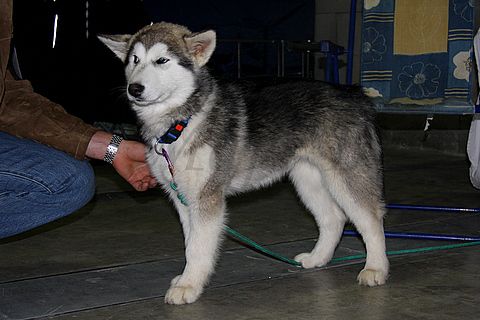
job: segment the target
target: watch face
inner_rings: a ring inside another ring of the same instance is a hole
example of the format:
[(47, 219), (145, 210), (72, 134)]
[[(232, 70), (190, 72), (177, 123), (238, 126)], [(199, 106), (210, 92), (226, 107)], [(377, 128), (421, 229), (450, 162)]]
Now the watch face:
[(113, 145), (109, 145), (107, 148), (107, 152), (115, 154), (118, 150), (118, 147)]

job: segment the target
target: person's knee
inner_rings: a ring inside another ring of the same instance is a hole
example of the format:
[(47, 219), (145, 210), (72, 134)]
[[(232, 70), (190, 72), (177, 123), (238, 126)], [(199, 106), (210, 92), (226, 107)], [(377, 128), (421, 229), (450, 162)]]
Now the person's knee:
[[(62, 206), (64, 214), (69, 214), (79, 209), (85, 205), (93, 198), (95, 191), (95, 178), (93, 169), (87, 161), (81, 161), (69, 156), (65, 154), (61, 154), (54, 158), (49, 159), (58, 166), (54, 172), (49, 172), (54, 175), (49, 177), (51, 194), (48, 196), (51, 201)], [(45, 175), (49, 174), (44, 172)]]
[(69, 211), (74, 211), (82, 207), (88, 203), (93, 197), (95, 193), (95, 177), (93, 169), (90, 164), (86, 161), (80, 161), (76, 160), (76, 164), (73, 168), (71, 175), (68, 179), (70, 183), (66, 183), (66, 188), (62, 191), (65, 201), (69, 203), (70, 209)]
[(71, 157), (65, 157), (60, 161), (51, 162), (56, 157), (51, 157), (47, 163), (28, 172), (16, 172), (12, 170), (0, 170), (0, 238), (11, 236), (45, 224), (66, 216), (78, 210), (87, 204), (95, 194), (95, 179), (93, 170), (88, 162), (75, 160)]

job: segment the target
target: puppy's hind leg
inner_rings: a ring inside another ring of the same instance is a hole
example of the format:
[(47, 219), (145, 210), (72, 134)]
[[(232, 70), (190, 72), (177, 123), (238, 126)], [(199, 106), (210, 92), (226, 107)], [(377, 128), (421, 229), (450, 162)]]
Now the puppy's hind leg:
[(201, 196), (198, 203), (192, 203), (189, 207), (190, 210), (188, 234), (186, 240), (186, 265), (182, 274), (176, 277), (171, 281), (171, 285), (165, 296), (165, 302), (169, 304), (182, 304), (191, 303), (197, 300), (201, 294), (214, 268), (218, 248), (224, 224), (225, 210), (223, 195), (219, 193)]
[(375, 170), (366, 170), (358, 167), (356, 171), (352, 170), (345, 171), (340, 169), (327, 170), (325, 175), (328, 182), (328, 186), (331, 193), (345, 213), (347, 217), (351, 220), (361, 235), (365, 243), (367, 254), (365, 267), (359, 274), (357, 278), (360, 284), (370, 286), (381, 285), (385, 283), (388, 276), (389, 264), (386, 254), (386, 249), (383, 225), (383, 219), (385, 208), (382, 200), (379, 179)]
[(344, 214), (323, 184), (323, 179), (319, 169), (306, 161), (302, 161), (297, 163), (290, 172), (290, 176), (302, 201), (311, 212), (316, 220), (319, 230), (319, 238), (312, 252), (299, 254), (295, 258), (296, 261), (301, 262), (304, 268), (310, 268), (322, 266), (328, 263), (331, 259), (342, 234), (346, 218)]

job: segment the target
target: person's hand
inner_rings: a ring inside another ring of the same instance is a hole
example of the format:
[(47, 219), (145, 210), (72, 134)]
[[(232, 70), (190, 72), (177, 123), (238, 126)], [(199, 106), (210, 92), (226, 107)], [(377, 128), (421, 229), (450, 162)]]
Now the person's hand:
[(117, 154), (113, 161), (113, 165), (117, 172), (138, 191), (144, 191), (157, 185), (157, 182), (151, 173), (145, 158), (145, 145), (141, 143), (134, 141), (123, 140), (120, 144)]
[[(118, 151), (113, 161), (113, 165), (117, 172), (137, 190), (140, 191), (144, 191), (157, 185), (156, 179), (152, 176), (145, 158), (145, 145), (139, 142), (126, 140), (123, 140), (120, 144)], [(86, 151), (86, 156), (93, 159), (103, 160), (107, 147), (112, 137), (112, 134), (102, 131), (98, 131), (92, 136)]]

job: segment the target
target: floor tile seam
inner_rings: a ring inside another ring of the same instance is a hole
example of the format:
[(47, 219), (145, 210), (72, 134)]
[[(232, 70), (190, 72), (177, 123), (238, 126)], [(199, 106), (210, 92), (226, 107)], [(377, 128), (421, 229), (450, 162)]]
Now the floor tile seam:
[(64, 272), (39, 276), (28, 277), (6, 281), (0, 282), (0, 286), (3, 285), (8, 284), (25, 282), (34, 280), (47, 279), (58, 277), (62, 277), (67, 276), (87, 273), (92, 272), (105, 271), (132, 266), (152, 263), (166, 261), (172, 261), (180, 259), (180, 255), (178, 258), (171, 258), (150, 260), (138, 262), (113, 265), (104, 266), (93, 268), (86, 268), (68, 272)]
[[(105, 271), (133, 266), (136, 266), (160, 262), (172, 262), (176, 260), (184, 260), (183, 256), (169, 258), (149, 260), (140, 262), (131, 263), (100, 267), (96, 268), (84, 269), (69, 272), (24, 278), (12, 280), (10, 281), (0, 282), (0, 286), (8, 284), (25, 282), (35, 280), (47, 279), (51, 278), (82, 274), (92, 272)], [(364, 250), (360, 250), (346, 246), (341, 246), (337, 247), (354, 254), (360, 254), (364, 253)], [(316, 240), (318, 238), (310, 238), (297, 241), (289, 241), (276, 243), (268, 246), (273, 246), (275, 245)], [(224, 254), (230, 252), (251, 251), (251, 248), (235, 248), (224, 251), (221, 253)], [(331, 265), (333, 267), (353, 264), (357, 264), (365, 259), (359, 259), (352, 262), (347, 262), (340, 264), (335, 263)], [(265, 256), (264, 257), (282, 264), (286, 264), (285, 263)], [(319, 270), (331, 267), (328, 265), (323, 267), (313, 269), (315, 270)], [(298, 270), (308, 270), (299, 268)]]
[[(66, 276), (91, 272), (100, 271), (106, 271), (114, 269), (161, 262), (172, 262), (176, 260), (184, 260), (183, 254), (176, 257), (170, 257), (162, 259), (155, 259), (138, 262), (103, 266), (95, 268), (87, 268), (68, 272), (23, 278), (0, 282), (0, 285), (2, 285), (27, 281), (43, 279)], [(286, 244), (291, 244), (318, 240), (317, 237), (310, 237), (301, 239), (282, 241), (262, 245), (268, 247), (276, 246)], [(410, 224), (393, 225), (388, 228), (396, 229), (397, 227), (414, 226), (422, 226), (431, 223), (432, 221), (427, 222), (414, 222)], [(231, 252), (250, 251), (253, 249), (246, 247), (237, 247), (222, 251), (222, 254)], [(349, 247), (341, 246), (344, 249), (356, 253), (362, 253), (363, 251), (350, 248)], [(233, 242), (238, 242), (233, 239), (229, 238)], [(451, 217), (451, 219), (455, 219), (455, 217)], [(351, 230), (355, 230), (352, 227)]]
[[(106, 271), (118, 268), (123, 268), (127, 267), (160, 262), (172, 262), (176, 260), (184, 261), (184, 255), (182, 254), (176, 257), (171, 257), (160, 259), (144, 260), (146, 261), (128, 263), (115, 265), (111, 265), (103, 266), (95, 268), (89, 268), (77, 270), (69, 272), (64, 272), (55, 274), (51, 274), (39, 276), (29, 277), (0, 282), (0, 285), (2, 285), (27, 281), (60, 277), (91, 272), (100, 271)], [(304, 238), (297, 240), (293, 240), (283, 241), (267, 244), (262, 245), (268, 247), (280, 245), (284, 244), (299, 243), (309, 241), (313, 241), (317, 239), (317, 237), (310, 238)], [(242, 246), (243, 247), (234, 248), (222, 251), (221, 254), (224, 254), (230, 252), (248, 251), (252, 251), (252, 249), (248, 247)], [(232, 238), (231, 241), (235, 242)]]
[[(70, 272), (31, 277), (23, 278), (0, 282), (0, 285), (20, 282), (62, 276), (98, 271), (105, 271), (113, 269), (159, 262), (165, 262), (179, 260), (183, 260), (183, 254), (176, 257), (170, 257), (162, 259), (155, 259), (129, 263), (102, 266), (97, 268), (89, 268), (77, 270)], [(424, 221), (400, 224), (388, 225), (388, 231), (391, 229), (396, 230), (402, 227), (417, 227), (431, 224), (439, 221), (448, 223), (449, 220), (457, 221), (458, 217), (443, 217), (443, 218)], [(311, 241), (315, 241), (318, 237), (308, 237), (299, 239), (276, 242), (265, 244), (262, 245), (266, 247), (276, 246), (284, 244), (291, 244)], [(244, 246), (242, 247), (233, 248), (223, 251), (225, 253), (232, 252), (247, 251), (252, 249)], [(449, 223), (451, 225), (461, 226), (456, 224)], [(233, 242), (238, 242), (233, 239), (229, 238)], [(348, 230), (354, 230), (354, 228), (348, 228)], [(476, 234), (480, 234), (477, 230)], [(350, 249), (352, 248), (344, 247)]]
[[(358, 261), (352, 261), (320, 267), (321, 268), (305, 269), (299, 268), (294, 272), (285, 272), (281, 274), (260, 279), (241, 281), (230, 283), (211, 286), (207, 286), (205, 291), (215, 290), (232, 287), (257, 283), (268, 281), (274, 281), (283, 279), (297, 275), (301, 273), (304, 274), (309, 274), (323, 270), (334, 269), (359, 264), (364, 262), (364, 258)], [(76, 313), (86, 312), (119, 306), (127, 306), (131, 304), (141, 303), (164, 298), (165, 295), (156, 295), (148, 297), (142, 298), (117, 303), (113, 303), (106, 305), (74, 310), (69, 311), (64, 313), (52, 314), (45, 316), (23, 319), (21, 320), (37, 320), (50, 319), (51, 317), (55, 317), (69, 315), (73, 315)]]
[(455, 169), (462, 170), (466, 169), (464, 165), (457, 164), (453, 164), (449, 163), (447, 164), (441, 163), (443, 164), (433, 163), (435, 164), (426, 163), (428, 164), (405, 166), (401, 166), (386, 168), (384, 168), (384, 173), (390, 174), (398, 172), (399, 173), (407, 171), (417, 171), (434, 170), (438, 170), (445, 169), (446, 165), (450, 169)]
[[(434, 218), (426, 220), (420, 221), (415, 221), (402, 223), (394, 224), (385, 223), (385, 232), (392, 231), (389, 229), (395, 229), (403, 227), (418, 227), (432, 225), (432, 224), (437, 225), (440, 223), (446, 224), (450, 226), (452, 225), (460, 227), (462, 226), (458, 224), (451, 223), (452, 219), (454, 221), (458, 221), (459, 218), (467, 219), (474, 218), (479, 218), (480, 216), (473, 215), (469, 217), (465, 216), (461, 217), (456, 216), (452, 217), (444, 217)], [(425, 232), (428, 233), (433, 233), (431, 232)], [(397, 230), (395, 231), (399, 231), (401, 230)]]
[[(139, 199), (156, 198), (156, 195), (151, 193), (147, 194), (138, 193), (133, 191), (116, 191), (114, 192), (105, 192), (96, 194), (93, 200), (95, 202), (102, 202), (100, 203), (111, 202), (116, 200), (135, 199)], [(456, 197), (470, 195), (470, 193), (473, 197), (473, 189), (472, 192), (455, 190), (450, 190), (448, 194), (450, 197), (454, 196)], [(430, 196), (434, 198), (438, 198), (438, 190), (430, 190), (422, 194), (422, 198)], [(406, 201), (403, 200), (390, 200), (386, 202), (402, 203)], [(450, 205), (446, 204), (443, 206), (459, 206), (457, 205)], [(408, 201), (408, 204), (412, 204), (412, 201)], [(391, 210), (395, 210), (402, 211), (397, 209), (389, 209)], [(429, 205), (439, 205), (430, 203)], [(468, 206), (469, 208), (472, 206)]]
[[(339, 263), (337, 264), (330, 264), (324, 267), (308, 269), (299, 269), (295, 272), (287, 272), (274, 276), (266, 278), (253, 280), (241, 281), (220, 285), (208, 286), (205, 291), (215, 290), (232, 287), (246, 285), (268, 281), (276, 281), (302, 274), (310, 274), (325, 270), (341, 268), (361, 264), (366, 260), (364, 259), (358, 259), (358, 260)], [(68, 312), (33, 318), (25, 319), (23, 320), (39, 320), (66, 315), (103, 309), (119, 306), (127, 306), (133, 304), (151, 301), (164, 298), (164, 295), (155, 295), (145, 298), (133, 299), (129, 301), (114, 303), (107, 305), (100, 306), (82, 309), (74, 310)], [(398, 259), (405, 256), (403, 255), (391, 257), (392, 259)], [(420, 256), (424, 254), (410, 254), (416, 256)], [(428, 254), (432, 254), (435, 252), (428, 252)]]
[[(351, 266), (352, 265), (357, 265), (363, 263), (366, 259), (359, 259), (357, 260), (328, 265), (320, 268), (304, 269), (299, 269), (295, 272), (287, 272), (274, 276), (266, 278), (253, 280), (241, 281), (222, 285), (208, 286), (206, 291), (219, 289), (262, 282), (267, 281), (274, 281), (296, 276), (300, 274), (309, 274), (325, 270)], [(82, 309), (72, 310), (64, 313), (52, 314), (45, 316), (22, 319), (25, 320), (38, 320), (67, 315), (72, 315), (76, 313), (86, 312), (118, 306), (126, 306), (132, 304), (150, 301), (163, 298), (165, 295), (155, 295), (149, 297), (129, 300), (122, 302)], [(391, 257), (392, 258), (397, 259), (405, 256), (403, 255)], [(424, 254), (420, 254), (408, 254), (415, 256), (424, 256)], [(429, 252), (426, 254), (430, 255), (439, 252)], [(442, 258), (441, 256), (436, 258)]]
[(95, 194), (94, 201), (102, 200), (103, 201), (110, 201), (119, 199), (132, 198), (142, 198), (155, 197), (156, 195), (151, 191), (147, 193), (143, 193), (135, 191), (131, 191), (130, 190), (126, 191), (116, 191), (98, 192)]

